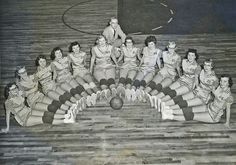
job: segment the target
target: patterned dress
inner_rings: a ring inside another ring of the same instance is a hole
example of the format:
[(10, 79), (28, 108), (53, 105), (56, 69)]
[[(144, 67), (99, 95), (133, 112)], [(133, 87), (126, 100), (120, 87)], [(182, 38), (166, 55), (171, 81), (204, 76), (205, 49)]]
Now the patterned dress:
[(22, 80), (17, 83), (18, 86), (20, 90), (22, 90), (27, 98), (27, 102), (31, 108), (32, 107), (38, 102), (41, 102), (44, 96), (39, 90), (38, 92), (38, 83), (39, 82), (35, 81), (34, 75), (30, 75), (26, 80)]
[(52, 80), (52, 73), (51, 66), (49, 66), (42, 69), (43, 70), (38, 70), (35, 74), (35, 78), (38, 79), (38, 80), (42, 87), (42, 90), (45, 95), (50, 91), (55, 91), (57, 86), (56, 87), (56, 83)]
[(208, 102), (211, 98), (211, 91), (217, 87), (218, 85), (218, 79), (214, 71), (213, 71), (209, 74), (207, 74), (204, 70), (203, 68), (200, 73), (199, 79), (200, 81), (199, 85), (193, 90), (193, 93), (205, 103), (209, 103)]
[(222, 115), (223, 115), (224, 111), (226, 108), (227, 104), (232, 104), (233, 102), (233, 97), (231, 93), (230, 88), (226, 89), (228, 90), (223, 90), (220, 86), (216, 89), (214, 96), (215, 95), (213, 102), (211, 102), (208, 106), (208, 110), (210, 115), (215, 122), (219, 122)]
[(195, 75), (199, 75), (200, 71), (201, 73), (201, 68), (199, 64), (197, 64), (197, 62), (190, 63), (187, 59), (183, 59), (182, 61), (183, 75), (184, 76), (182, 76), (176, 81), (180, 82), (181, 85), (184, 86), (188, 87), (191, 91), (193, 89), (195, 80)]

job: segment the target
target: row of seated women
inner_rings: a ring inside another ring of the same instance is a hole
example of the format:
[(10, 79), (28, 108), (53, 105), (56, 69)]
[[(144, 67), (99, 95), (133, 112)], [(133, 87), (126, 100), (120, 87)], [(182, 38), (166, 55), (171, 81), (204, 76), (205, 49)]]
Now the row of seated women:
[[(48, 66), (44, 56), (38, 56), (36, 60), (37, 72), (32, 75), (28, 75), (24, 67), (18, 68), (17, 73), (18, 77), (16, 83), (9, 84), (6, 88), (6, 116), (7, 128), (1, 131), (7, 132), (9, 129), (9, 123), (10, 113), (13, 113), (18, 123), (24, 126), (29, 126), (44, 123), (55, 124), (75, 122), (75, 114), (87, 106), (95, 105), (98, 99), (104, 99), (108, 100), (116, 95), (123, 97), (129, 101), (149, 101), (152, 107), (159, 109), (162, 115), (162, 119), (185, 120), (195, 120), (214, 123), (219, 122), (225, 108), (227, 111), (227, 116), (226, 123), (229, 124), (230, 114), (230, 105), (234, 102), (230, 90), (232, 83), (230, 76), (224, 74), (220, 79), (220, 83), (218, 86), (218, 79), (213, 70), (213, 60), (206, 60), (201, 68), (197, 61), (198, 55), (196, 49), (188, 49), (186, 56), (182, 61), (180, 56), (176, 52), (176, 46), (175, 42), (170, 42), (164, 51), (158, 48), (155, 36), (148, 36), (145, 40), (145, 46), (142, 50), (136, 47), (132, 37), (126, 37), (125, 42), (121, 47), (115, 47), (107, 43), (106, 38), (100, 34), (91, 50), (90, 66), (87, 70), (86, 63), (87, 54), (81, 50), (78, 42), (70, 43), (68, 56), (64, 57), (62, 49), (58, 47), (53, 49), (50, 56), (52, 61)], [(119, 79), (116, 83), (117, 71), (119, 69)], [(40, 83), (41, 90), (37, 87)]]

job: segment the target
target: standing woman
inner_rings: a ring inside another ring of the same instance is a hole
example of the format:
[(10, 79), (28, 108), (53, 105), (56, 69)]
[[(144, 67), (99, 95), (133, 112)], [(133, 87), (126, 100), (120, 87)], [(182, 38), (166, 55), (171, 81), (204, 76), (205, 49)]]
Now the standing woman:
[(212, 60), (210, 59), (206, 59), (208, 60), (205, 60), (203, 68), (200, 73), (199, 78), (199, 82), (195, 89), (181, 96), (179, 96), (175, 97), (171, 102), (171, 100), (165, 103), (166, 106), (170, 106), (171, 109), (176, 109), (186, 107), (190, 107), (200, 105), (207, 104), (210, 99), (212, 98), (211, 96), (211, 92), (215, 90), (218, 85), (218, 79), (213, 69), (214, 65)]
[[(145, 47), (144, 47), (142, 52), (143, 56), (142, 55), (141, 61), (139, 66), (140, 70), (137, 74), (133, 83), (132, 90), (132, 100), (135, 100), (138, 94), (139, 95), (140, 95), (140, 91), (141, 90), (146, 86), (146, 84), (150, 82), (155, 74), (155, 68), (157, 64), (159, 70), (160, 68), (161, 70), (161, 62), (162, 52), (161, 50), (157, 48), (156, 43), (157, 45), (157, 40), (155, 36), (148, 36), (145, 40)], [(140, 87), (140, 89), (135, 92), (136, 89), (139, 89)]]
[[(50, 64), (48, 67), (47, 64), (46, 57), (42, 55), (40, 55), (36, 58), (35, 63), (37, 67), (37, 70), (35, 74), (35, 77), (37, 81), (38, 81), (42, 88), (42, 92), (50, 98), (54, 100), (60, 101), (63, 104), (70, 106), (72, 105), (72, 102), (71, 102), (65, 98), (67, 94), (65, 90), (64, 90), (52, 80), (52, 72)], [(68, 107), (67, 108), (68, 110)]]
[[(121, 47), (121, 55), (118, 61), (124, 59), (124, 62), (120, 68), (120, 74), (119, 83), (117, 88), (117, 92), (123, 94), (124, 91), (126, 96), (127, 96), (131, 88), (131, 85), (133, 80), (136, 75), (137, 71), (137, 59), (140, 59), (139, 54), (140, 56), (140, 49), (134, 46), (134, 41), (132, 37), (129, 36), (125, 38), (125, 40), (124, 47)], [(125, 89), (126, 87), (126, 91)]]
[(15, 83), (11, 83), (6, 86), (5, 91), (5, 96), (7, 100), (5, 101), (6, 117), (6, 123), (7, 127), (6, 128), (1, 130), (1, 132), (7, 133), (9, 131), (10, 125), (10, 118), (11, 112), (14, 116), (14, 117), (18, 123), (22, 126), (31, 126), (45, 123), (55, 125), (65, 123), (74, 123), (76, 119), (72, 116), (68, 117), (70, 118), (65, 118), (65, 115), (61, 114), (44, 111), (35, 110), (34, 108), (26, 106), (25, 103), (25, 99), (22, 95), (17, 86)]
[(60, 113), (65, 114), (65, 110), (61, 110), (60, 107), (61, 107), (61, 103), (59, 101), (53, 100), (46, 96), (38, 90), (38, 81), (36, 80), (34, 75), (28, 75), (26, 71), (25, 67), (19, 67), (16, 71), (17, 78), (16, 81), (17, 85), (27, 99), (27, 102), (30, 107), (36, 109), (36, 110), (47, 111), (55, 113), (56, 112)]
[[(90, 71), (98, 82), (99, 82), (102, 90), (106, 93), (106, 97), (108, 97), (109, 89), (108, 91), (108, 87), (112, 92), (112, 96), (115, 96), (116, 94), (116, 89), (115, 80), (116, 68), (114, 67), (118, 66), (116, 59), (116, 53), (118, 53), (116, 49), (112, 46), (108, 44), (107, 43), (106, 38), (102, 35), (100, 35), (96, 40), (95, 46), (92, 48), (91, 52), (92, 54), (90, 67)], [(113, 65), (113, 61), (114, 63), (116, 65)]]
[(148, 93), (150, 92), (151, 95), (155, 95), (162, 90), (162, 88), (166, 87), (172, 83), (175, 79), (176, 75), (181, 76), (180, 69), (181, 58), (176, 52), (176, 43), (172, 41), (171, 43), (170, 41), (167, 47), (168, 50), (163, 52), (163, 58), (164, 66), (157, 74), (152, 80), (149, 84), (145, 89), (145, 92)]
[[(90, 94), (96, 93), (99, 91), (96, 85), (95, 84), (92, 76), (88, 69), (85, 67), (86, 63), (86, 53), (82, 51), (81, 50), (80, 44), (77, 42), (72, 42), (69, 47), (69, 50), (68, 59), (72, 67), (72, 72), (73, 76), (78, 83), (80, 84), (86, 84), (88, 88), (87, 92)], [(87, 87), (85, 85), (83, 86)]]
[(230, 120), (230, 109), (231, 105), (233, 102), (233, 97), (231, 93), (230, 87), (231, 87), (233, 83), (231, 77), (228, 75), (222, 75), (220, 79), (220, 84), (214, 92), (213, 90), (214, 99), (213, 101), (206, 105), (202, 105), (193, 107), (183, 108), (180, 110), (165, 110), (165, 108), (162, 112), (162, 119), (168, 119), (181, 121), (185, 121), (194, 120), (209, 123), (218, 123), (220, 120), (222, 115), (224, 114), (224, 110), (226, 110), (226, 121), (225, 125), (229, 128)]

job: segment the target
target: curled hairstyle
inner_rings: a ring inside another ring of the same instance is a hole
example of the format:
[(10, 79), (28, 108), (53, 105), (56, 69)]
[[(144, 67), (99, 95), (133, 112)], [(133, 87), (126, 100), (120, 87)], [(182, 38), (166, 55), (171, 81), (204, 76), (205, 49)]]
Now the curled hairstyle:
[(46, 57), (44, 55), (41, 55), (37, 56), (37, 57), (35, 61), (35, 65), (38, 66), (39, 66), (39, 60), (41, 59), (45, 59), (46, 61)]
[(133, 44), (135, 43), (132, 37), (131, 36), (127, 36), (125, 39), (125, 43), (124, 43), (126, 47), (126, 42), (127, 40), (131, 40)]
[(107, 40), (105, 36), (104, 35), (100, 35), (96, 38), (95, 43), (95, 45), (98, 45), (100, 39), (104, 38), (107, 44)]
[(50, 56), (51, 60), (54, 60), (55, 58), (55, 52), (59, 50), (60, 50), (63, 55), (63, 52), (61, 48), (59, 47), (55, 47), (51, 52)]
[(8, 99), (9, 94), (10, 90), (10, 89), (14, 84), (17, 88), (17, 86), (15, 82), (11, 83), (8, 83), (5, 88), (4, 93), (5, 98)]
[[(207, 59), (203, 62), (206, 63), (211, 63), (211, 66), (213, 70), (214, 68), (214, 63), (212, 59)], [(204, 67), (204, 64), (203, 65)]]
[(225, 74), (221, 75), (220, 79), (222, 78), (226, 78), (226, 77), (230, 79), (228, 79), (229, 87), (232, 87), (233, 83), (232, 77), (228, 74)]
[(68, 50), (71, 54), (73, 52), (73, 48), (72, 50), (73, 46), (74, 46), (78, 45), (80, 49), (80, 44), (76, 41), (74, 42), (72, 42), (69, 46)]
[(155, 36), (148, 36), (145, 40), (145, 45), (148, 46), (148, 43), (152, 42), (155, 43), (156, 46), (157, 40)]
[(20, 79), (19, 72), (19, 70), (24, 69), (25, 69), (25, 66), (17, 66), (15, 72), (15, 77), (18, 79)]
[(188, 59), (188, 54), (190, 53), (194, 53), (195, 55), (195, 60), (197, 61), (199, 57), (199, 56), (196, 49), (193, 49), (192, 48), (188, 49), (188, 51), (186, 53), (185, 58)]

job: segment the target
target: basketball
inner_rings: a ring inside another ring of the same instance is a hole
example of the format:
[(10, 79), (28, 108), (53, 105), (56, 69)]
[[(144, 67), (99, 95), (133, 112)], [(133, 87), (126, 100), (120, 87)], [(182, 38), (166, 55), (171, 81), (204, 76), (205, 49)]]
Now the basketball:
[(123, 105), (123, 101), (120, 97), (116, 96), (117, 97), (113, 97), (110, 101), (110, 105), (112, 108), (112, 109), (116, 110), (120, 110), (121, 109)]

